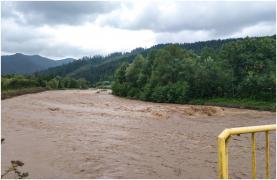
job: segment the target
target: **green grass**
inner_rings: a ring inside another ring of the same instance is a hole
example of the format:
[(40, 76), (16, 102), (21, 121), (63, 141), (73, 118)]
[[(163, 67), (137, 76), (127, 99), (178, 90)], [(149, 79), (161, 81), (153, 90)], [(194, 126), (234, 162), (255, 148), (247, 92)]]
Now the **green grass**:
[(25, 94), (36, 93), (48, 90), (47, 88), (43, 87), (31, 87), (33, 88), (29, 88), (13, 89), (5, 90), (1, 90), (1, 99), (5, 99), (21, 95)]
[(229, 107), (236, 108), (253, 109), (257, 110), (274, 111), (275, 113), (276, 109), (276, 103), (273, 99), (273, 101), (264, 101), (249, 99), (244, 99), (226, 98), (214, 98), (210, 99), (199, 99), (190, 101), (189, 104), (207, 105), (218, 106)]

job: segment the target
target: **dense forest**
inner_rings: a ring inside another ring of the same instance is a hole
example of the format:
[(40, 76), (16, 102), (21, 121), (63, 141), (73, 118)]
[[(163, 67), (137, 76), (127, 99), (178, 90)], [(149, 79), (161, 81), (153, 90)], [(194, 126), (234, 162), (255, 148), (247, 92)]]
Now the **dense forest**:
[[(115, 72), (118, 67), (124, 63), (131, 63), (138, 54), (145, 56), (151, 51), (161, 49), (171, 44), (159, 44), (147, 49), (141, 48), (135, 49), (130, 52), (124, 53), (118, 52), (105, 56), (84, 57), (81, 59), (68, 64), (52, 68), (50, 68), (47, 70), (36, 73), (38, 75), (55, 77), (56, 76), (62, 76), (62, 77), (66, 76), (77, 79), (83, 78), (91, 83), (95, 85), (100, 82), (104, 81), (105, 83), (113, 81)], [(200, 55), (203, 49), (209, 47), (213, 49), (216, 54), (219, 50), (224, 44), (241, 40), (239, 39), (226, 39), (224, 40), (214, 40), (206, 41), (191, 43), (181, 43), (177, 45), (185, 49), (198, 55)]]
[(120, 96), (150, 101), (158, 102), (187, 103), (194, 99), (221, 98), (245, 98), (257, 100), (271, 101), (275, 102), (276, 70), (276, 42), (275, 38), (269, 37), (261, 38), (246, 38), (224, 44), (220, 49), (216, 49), (207, 47), (203, 48), (199, 54), (194, 53), (183, 48), (179, 45), (169, 45), (160, 49), (156, 49), (149, 51), (146, 56), (140, 54), (136, 56), (131, 64), (126, 63), (122, 65), (117, 69), (112, 87), (113, 94)]

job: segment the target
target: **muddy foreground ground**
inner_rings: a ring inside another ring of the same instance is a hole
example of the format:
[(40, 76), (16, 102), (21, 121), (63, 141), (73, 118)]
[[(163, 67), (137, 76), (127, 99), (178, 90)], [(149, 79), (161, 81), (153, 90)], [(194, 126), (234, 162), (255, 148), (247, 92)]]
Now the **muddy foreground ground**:
[[(92, 90), (68, 90), (64, 91), (51, 91), (20, 96), (2, 101), (2, 138), (5, 138), (5, 142), (2, 146), (2, 174), (9, 166), (11, 160), (22, 160), (25, 164), (21, 171), (29, 172), (29, 178), (217, 178), (217, 135), (225, 128), (269, 124), (275, 123), (275, 113), (258, 111), (216, 107), (180, 105), (152, 103), (126, 99), (113, 96), (108, 91)], [(251, 156), (250, 135), (240, 135), (232, 138), (230, 142), (229, 172), (231, 178), (251, 178)], [(259, 178), (265, 177), (264, 164), (264, 133), (257, 134), (257, 170)], [(276, 141), (275, 133), (271, 132), (271, 178), (276, 177), (275, 146)], [(11, 175), (6, 177), (15, 177)]]

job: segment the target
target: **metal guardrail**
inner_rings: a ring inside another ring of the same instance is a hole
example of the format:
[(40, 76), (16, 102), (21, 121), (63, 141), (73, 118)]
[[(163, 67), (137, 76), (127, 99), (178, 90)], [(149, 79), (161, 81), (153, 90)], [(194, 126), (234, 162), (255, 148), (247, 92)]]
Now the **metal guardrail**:
[(256, 142), (255, 133), (260, 132), (265, 132), (265, 157), (266, 163), (265, 161), (266, 178), (270, 178), (270, 159), (269, 138), (269, 131), (276, 131), (276, 124), (271, 124), (273, 125), (264, 125), (258, 126), (242, 127), (226, 129), (218, 136), (218, 163), (219, 177), (224, 179), (228, 179), (228, 142), (230, 139), (231, 135), (237, 135), (242, 134), (251, 133), (252, 155), (252, 178), (255, 179), (256, 177)]

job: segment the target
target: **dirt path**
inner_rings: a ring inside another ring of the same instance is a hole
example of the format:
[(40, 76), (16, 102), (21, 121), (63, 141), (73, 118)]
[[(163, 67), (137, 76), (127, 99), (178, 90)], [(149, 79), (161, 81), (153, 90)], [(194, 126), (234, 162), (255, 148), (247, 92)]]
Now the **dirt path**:
[[(216, 107), (195, 106), (151, 103), (125, 99), (113, 96), (108, 91), (90, 90), (68, 90), (64, 91), (51, 91), (20, 96), (2, 101), (2, 137), (6, 138), (2, 148), (2, 173), (8, 166), (11, 160), (22, 160), (25, 164), (23, 170), (29, 172), (29, 178), (217, 178), (217, 135), (225, 128), (232, 127), (271, 124), (275, 123), (275, 113), (250, 110), (246, 110)], [(232, 138), (230, 144), (230, 178), (251, 178), (251, 151), (249, 135), (243, 135)], [(264, 133), (257, 136), (257, 152), (258, 177), (264, 177)], [(271, 133), (271, 177), (276, 177), (275, 146), (275, 133)]]

